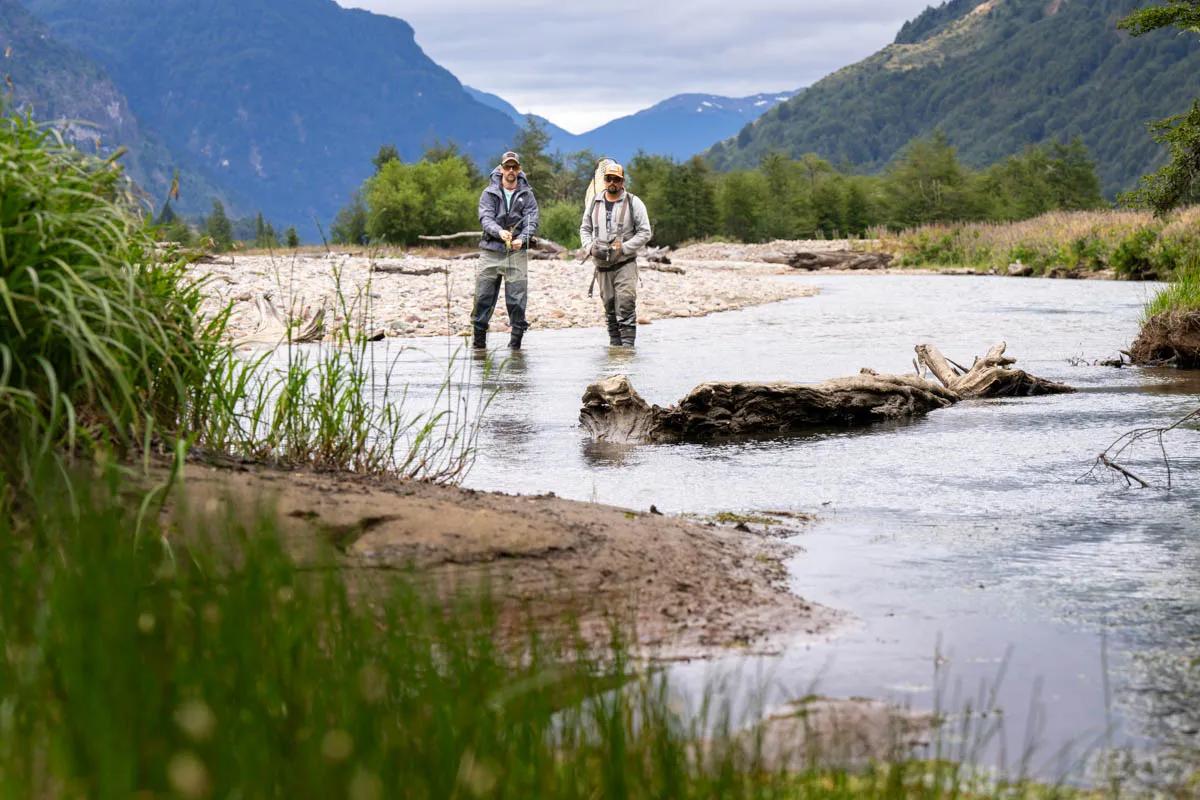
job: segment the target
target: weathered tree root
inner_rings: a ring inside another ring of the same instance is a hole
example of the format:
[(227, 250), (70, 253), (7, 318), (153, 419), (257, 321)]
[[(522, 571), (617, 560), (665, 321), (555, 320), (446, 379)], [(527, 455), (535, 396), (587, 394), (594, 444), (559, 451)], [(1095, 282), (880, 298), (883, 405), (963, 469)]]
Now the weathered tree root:
[(983, 358), (977, 358), (970, 369), (964, 369), (950, 362), (934, 345), (916, 345), (918, 373), (925, 367), (948, 389), (958, 395), (960, 399), (1007, 397), (1020, 397), (1075, 392), (1073, 387), (1033, 376), (1019, 369), (1009, 369), (1017, 360), (1003, 355), (1007, 345), (1003, 342), (992, 347)]
[(789, 383), (705, 383), (695, 388), (676, 405), (665, 408), (649, 405), (632, 387), (625, 375), (614, 376), (590, 385), (583, 396), (580, 423), (595, 440), (624, 443), (698, 442), (747, 437), (767, 437), (793, 434), (815, 429), (864, 427), (880, 421), (919, 416), (967, 398), (1024, 396), (1075, 391), (1070, 387), (1032, 376), (1020, 370), (1008, 369), (1015, 360), (1003, 356), (1004, 344), (1000, 344), (968, 370), (957, 371), (933, 346), (918, 346), (919, 358), (946, 386), (915, 376), (882, 375), (866, 368), (858, 375), (834, 379), (813, 385)]
[(1200, 311), (1174, 311), (1158, 314), (1146, 321), (1130, 349), (1133, 363), (1143, 366), (1177, 366), (1183, 368), (1200, 368)]

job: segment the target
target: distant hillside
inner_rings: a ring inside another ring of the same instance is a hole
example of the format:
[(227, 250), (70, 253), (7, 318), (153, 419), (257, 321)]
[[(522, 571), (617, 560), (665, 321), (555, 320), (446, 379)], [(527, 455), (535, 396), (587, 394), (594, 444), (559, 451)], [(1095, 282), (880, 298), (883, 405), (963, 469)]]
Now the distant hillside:
[[(166, 195), (176, 164), (165, 147), (141, 127), (126, 98), (101, 67), (82, 53), (56, 40), (47, 27), (15, 0), (0, 0), (0, 73), (11, 81), (11, 89), (6, 85), (0, 92), (12, 93), (4, 98), (10, 110), (33, 115), (36, 120), (55, 124), (66, 140), (89, 152), (107, 155), (123, 145), (128, 151), (121, 161), (128, 173), (150, 196), (151, 202), (161, 201)], [(184, 192), (183, 200), (196, 199), (191, 208), (184, 202), (180, 207), (184, 212), (199, 211), (201, 202), (207, 206), (215, 189), (203, 179), (190, 173), (183, 173), (181, 183), (196, 192)]]
[(340, 7), (330, 0), (27, 0), (26, 6), (49, 25), (56, 36), (98, 60), (124, 92), (141, 122), (160, 133), (175, 154), (204, 170), (211, 170), (222, 185), (254, 205), (235, 209), (238, 214), (260, 209), (277, 224), (296, 224), (308, 238), (315, 235), (315, 219), (326, 225), (371, 170), (370, 160), (382, 143), (394, 143), (404, 159), (416, 159), (429, 144), (452, 141), (478, 160), (494, 159), (511, 141), (517, 130), (511, 118), (472, 99), (453, 75), (429, 59), (415, 43), (411, 26), (398, 19)]
[(507, 101), (496, 95), (464, 85), (464, 88), (470, 96), (485, 105), (503, 112), (519, 126), (524, 127), (528, 119), (532, 118), (543, 126), (554, 142), (565, 142), (573, 139), (575, 135), (551, 122), (546, 118), (533, 114), (522, 114)]
[(591, 149), (599, 155), (607, 155), (623, 161), (628, 160), (639, 150), (683, 160), (702, 152), (715, 140), (731, 135), (747, 124), (794, 95), (794, 90), (733, 98), (704, 94), (682, 94), (674, 96), (635, 114), (619, 118), (577, 137), (573, 149)]
[(501, 97), (467, 87), (468, 91), (481, 102), (503, 111), (522, 126), (530, 116), (542, 123), (551, 137), (551, 149), (565, 154), (587, 149), (625, 162), (640, 150), (683, 160), (703, 151), (715, 140), (736, 133), (740, 128), (796, 93), (792, 91), (758, 94), (742, 98), (733, 98), (704, 94), (682, 94), (673, 96), (639, 112), (613, 120), (583, 134), (573, 134), (536, 115), (523, 115)]
[(905, 24), (895, 43), (863, 61), (832, 74), (711, 149), (707, 155), (718, 169), (756, 165), (767, 152), (781, 151), (796, 157), (811, 151), (835, 163), (878, 171), (911, 140), (943, 129), (966, 163), (981, 166), (1020, 151), (1030, 144), (1081, 136), (1098, 164), (1106, 194), (1129, 188), (1161, 158), (1161, 148), (1151, 141), (1145, 127), (1149, 121), (1183, 111), (1200, 92), (1200, 40), (1166, 31), (1133, 39), (1115, 29), (1116, 22), (1143, 0), (951, 0)]

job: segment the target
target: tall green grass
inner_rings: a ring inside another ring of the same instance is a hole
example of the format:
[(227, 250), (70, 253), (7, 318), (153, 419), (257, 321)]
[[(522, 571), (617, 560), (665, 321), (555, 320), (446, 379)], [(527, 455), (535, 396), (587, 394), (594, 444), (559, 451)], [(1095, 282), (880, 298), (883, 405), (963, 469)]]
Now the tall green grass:
[(413, 577), (392, 574), (372, 591), (351, 592), (331, 553), (298, 564), (281, 549), (271, 508), (205, 515), (183, 509), (130, 535), (138, 511), (126, 502), (127, 479), (111, 471), (81, 479), (72, 490), (80, 497), (78, 514), (51, 501), (63, 488), (40, 484), (47, 493), (18, 527), (0, 517), (0, 797), (339, 797), (366, 798), (915, 798), (1072, 796), (1023, 782), (1005, 786), (951, 762), (899, 760), (848, 770), (790, 754), (788, 741), (767, 758), (763, 730), (735, 730), (729, 708), (713, 695), (690, 714), (678, 703), (665, 674), (633, 669), (617, 633), (600, 653), (573, 638), (531, 626), (511, 640), (497, 637), (499, 611), (485, 591), (432, 601)]
[(0, 435), (8, 444), (3, 453), (4, 468), (28, 474), (29, 464), (54, 452), (73, 452), (81, 446), (129, 452), (155, 433), (179, 434), (188, 409), (218, 352), (214, 342), (223, 320), (197, 321), (202, 287), (185, 279), (181, 264), (161, 262), (135, 209), (130, 187), (114, 159), (91, 159), (63, 143), (52, 129), (39, 126), (26, 117), (0, 117)]
[(1161, 314), (1173, 312), (1193, 312), (1200, 311), (1200, 249), (1190, 253), (1184, 265), (1175, 275), (1171, 282), (1148, 303), (1145, 313), (1147, 319)]
[(243, 356), (226, 339), (228, 307), (205, 319), (200, 315), (205, 280), (189, 278), (181, 257), (159, 249), (115, 156), (105, 161), (79, 153), (49, 129), (25, 117), (0, 117), (0, 436), (8, 444), (0, 453), (0, 473), (9, 475), (8, 496), (0, 496), (0, 510), (34, 481), (43, 465), (63, 467), (78, 457), (130, 460), (158, 451), (199, 449), (209, 453), (276, 463), (452, 482), (460, 479), (473, 462), (475, 435), (488, 398), (469, 381), (452, 377), (462, 360), (448, 358), (447, 378), (432, 409), (407, 408), (402, 378), (393, 364), (377, 365), (366, 335), (370, 286), (351, 298), (339, 291), (333, 331), (320, 346), (295, 347), (289, 322), (284, 366), (270, 355)]

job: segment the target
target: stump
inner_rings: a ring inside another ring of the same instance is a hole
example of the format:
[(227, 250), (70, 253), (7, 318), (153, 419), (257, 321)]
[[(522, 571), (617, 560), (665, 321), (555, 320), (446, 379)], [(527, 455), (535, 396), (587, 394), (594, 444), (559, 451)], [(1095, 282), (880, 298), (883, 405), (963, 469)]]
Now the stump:
[(584, 395), (579, 421), (594, 439), (613, 442), (701, 442), (735, 438), (788, 435), (816, 429), (862, 427), (879, 421), (916, 416), (953, 404), (958, 397), (938, 385), (914, 376), (877, 375), (870, 372), (811, 385), (788, 383), (708, 383), (698, 386), (676, 405), (666, 408), (648, 405), (623, 376), (615, 376), (590, 385)]

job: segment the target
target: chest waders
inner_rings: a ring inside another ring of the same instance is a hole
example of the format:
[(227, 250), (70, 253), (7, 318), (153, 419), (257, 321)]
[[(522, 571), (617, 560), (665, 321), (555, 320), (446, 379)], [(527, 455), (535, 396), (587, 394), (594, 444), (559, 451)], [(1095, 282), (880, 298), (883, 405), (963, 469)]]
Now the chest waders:
[[(588, 298), (593, 297), (598, 272), (611, 272), (630, 262), (626, 261), (604, 268), (594, 263), (594, 270), (588, 292)], [(620, 237), (626, 215), (632, 203), (632, 197), (627, 191), (625, 196), (616, 225), (615, 237)], [(598, 226), (598, 204), (593, 202), (592, 214), (595, 218), (593, 227)], [(608, 242), (610, 245), (614, 238), (614, 233), (610, 229)]]

